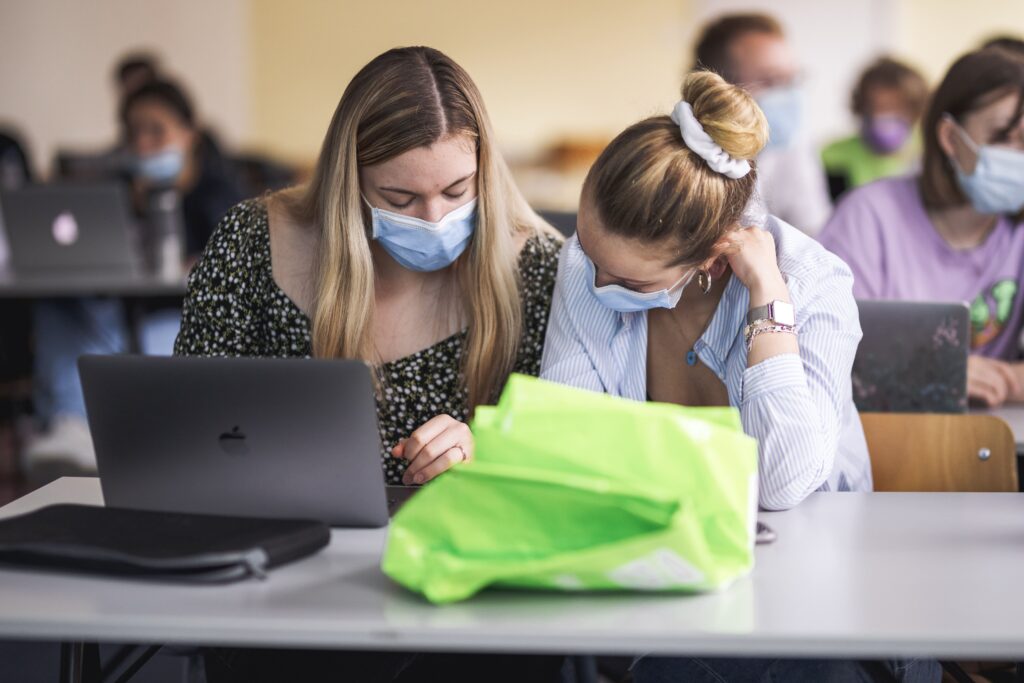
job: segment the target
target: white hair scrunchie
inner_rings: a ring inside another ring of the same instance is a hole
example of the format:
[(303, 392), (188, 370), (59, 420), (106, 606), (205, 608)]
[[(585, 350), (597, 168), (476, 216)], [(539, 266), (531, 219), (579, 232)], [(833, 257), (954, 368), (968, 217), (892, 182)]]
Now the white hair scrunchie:
[(750, 163), (746, 160), (733, 158), (718, 145), (704, 129), (693, 113), (691, 105), (685, 101), (681, 101), (675, 105), (670, 117), (679, 127), (684, 141), (688, 148), (700, 156), (712, 170), (733, 179), (738, 179), (747, 175), (751, 169)]

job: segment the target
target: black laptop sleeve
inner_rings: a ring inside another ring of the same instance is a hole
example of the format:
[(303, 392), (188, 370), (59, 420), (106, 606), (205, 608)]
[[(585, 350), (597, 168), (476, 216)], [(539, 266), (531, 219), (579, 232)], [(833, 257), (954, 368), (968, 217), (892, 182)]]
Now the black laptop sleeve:
[(30, 513), (0, 521), (0, 564), (117, 576), (199, 583), (225, 583), (252, 577), (264, 578), (267, 570), (313, 554), (330, 543), (330, 528), (321, 522), (292, 520), (276, 520), (160, 512), (63, 504), (46, 507)]

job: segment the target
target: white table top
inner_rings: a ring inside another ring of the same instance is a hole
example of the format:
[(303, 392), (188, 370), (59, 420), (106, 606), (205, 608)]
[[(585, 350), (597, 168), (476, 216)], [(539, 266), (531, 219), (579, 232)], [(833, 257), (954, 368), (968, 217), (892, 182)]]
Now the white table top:
[[(719, 594), (700, 596), (489, 591), (463, 603), (436, 608), (389, 581), (377, 567), (385, 536), (383, 531), (335, 531), (331, 545), (321, 554), (271, 572), (270, 579), (217, 587), (192, 587), (0, 570), (0, 637), (379, 649), (604, 653), (642, 653), (862, 657), (930, 656), (1024, 660), (1024, 494), (816, 494), (795, 510), (761, 516), (779, 533), (775, 545), (758, 547), (755, 573)], [(4, 517), (56, 502), (100, 503), (100, 490), (95, 479), (63, 479), (0, 509)]]
[(0, 266), (0, 298), (22, 298), (104, 296), (137, 297), (168, 296), (184, 296), (186, 289), (186, 280), (185, 276), (170, 278), (154, 274), (107, 273), (64, 271), (57, 273), (17, 274), (7, 266)]

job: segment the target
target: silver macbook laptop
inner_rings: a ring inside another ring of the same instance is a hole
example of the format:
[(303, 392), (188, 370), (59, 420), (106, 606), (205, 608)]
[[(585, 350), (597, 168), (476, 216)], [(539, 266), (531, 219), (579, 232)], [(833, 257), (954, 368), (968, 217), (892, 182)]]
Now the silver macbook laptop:
[(0, 192), (0, 208), (9, 246), (12, 268), (20, 275), (72, 270), (93, 272), (132, 271), (138, 266), (137, 250), (133, 247), (128, 200), (124, 190), (119, 184), (37, 185)]
[(855, 404), (860, 411), (961, 413), (967, 411), (967, 363), (970, 346), (969, 312), (966, 304), (886, 301), (858, 301), (863, 338), (858, 348), (853, 367), (853, 387)]
[(390, 506), (396, 508), (415, 490), (404, 487), (385, 487), (374, 396), (369, 368), (359, 361), (119, 356), (82, 356), (78, 362), (105, 504), (109, 506), (181, 512), (321, 520), (334, 526), (377, 527), (387, 524)]

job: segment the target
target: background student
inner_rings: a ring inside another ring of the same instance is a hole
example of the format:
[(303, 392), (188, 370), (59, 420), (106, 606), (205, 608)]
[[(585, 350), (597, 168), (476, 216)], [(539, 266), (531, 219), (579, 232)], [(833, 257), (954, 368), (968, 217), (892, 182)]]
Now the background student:
[(847, 190), (881, 178), (904, 175), (915, 170), (919, 164), (920, 142), (915, 132), (915, 127), (926, 105), (929, 92), (927, 84), (922, 76), (910, 66), (888, 57), (882, 57), (870, 65), (860, 76), (851, 96), (851, 110), (859, 121), (859, 133), (836, 141), (823, 148), (822, 157), (828, 177), (830, 194), (834, 200)]
[(731, 83), (740, 85), (754, 97), (767, 120), (769, 129), (769, 142), (757, 157), (759, 194), (773, 215), (811, 235), (818, 233), (832, 211), (820, 155), (815, 151), (806, 133), (801, 69), (778, 21), (767, 14), (727, 14), (704, 27), (696, 45), (695, 68), (714, 71)]
[[(28, 301), (7, 299), (0, 302), (0, 320), (4, 321), (0, 329), (0, 395), (9, 387), (18, 387), (24, 384), (24, 378), (30, 375), (32, 363), (31, 340), (31, 305)], [(35, 175), (28, 149), (20, 132), (10, 128), (0, 128), (0, 191), (19, 189), (35, 181)], [(0, 214), (0, 269), (8, 266), (9, 253), (3, 219)], [(16, 411), (19, 407), (13, 400), (7, 404)], [(11, 391), (11, 395), (16, 396), (22, 392)]]
[(149, 211), (148, 198), (153, 191), (173, 188), (180, 197), (185, 241), (185, 253), (193, 259), (198, 257), (217, 225), (228, 209), (242, 199), (237, 180), (227, 171), (219, 152), (207, 146), (189, 97), (179, 85), (170, 80), (158, 79), (144, 84), (133, 90), (122, 103), (120, 116), (134, 167), (131, 186), (136, 213), (144, 218)]
[(924, 160), (918, 177), (882, 180), (852, 191), (839, 206), (821, 237), (823, 244), (851, 265), (855, 279), (854, 292), (858, 298), (933, 301), (967, 301), (970, 305), (972, 355), (968, 364), (968, 395), (991, 406), (1024, 399), (1024, 363), (1020, 362), (1024, 265), (1024, 232), (1019, 228), (1024, 214), (1024, 56), (997, 47), (968, 53), (953, 64), (935, 93), (923, 121)]
[[(153, 80), (133, 87), (121, 105), (120, 117), (131, 171), (130, 188), (137, 217), (144, 232), (153, 218), (153, 192), (181, 201), (177, 207), (185, 234), (182, 255), (188, 262), (197, 258), (221, 216), (242, 197), (236, 184), (216, 158), (207, 155), (190, 100), (181, 87), (168, 80)], [(37, 418), (46, 430), (29, 444), (25, 456), (29, 478), (38, 484), (60, 476), (95, 472), (95, 456), (86, 421), (84, 401), (76, 365), (78, 356), (90, 353), (116, 353), (127, 349), (127, 333), (123, 303), (115, 299), (88, 298), (41, 301), (33, 309), (35, 334), (34, 401)], [(180, 321), (180, 311), (170, 309), (152, 312), (143, 319), (139, 333), (143, 353), (170, 354)]]
[[(100, 152), (84, 153), (58, 151), (56, 159), (57, 178), (78, 181), (127, 179), (132, 174), (134, 158), (126, 128), (122, 125), (119, 129), (119, 138), (112, 146)], [(112, 78), (119, 109), (136, 90), (151, 82), (169, 80), (157, 55), (143, 51), (135, 51), (123, 55), (114, 66)], [(226, 169), (231, 163), (223, 154), (216, 135), (206, 127), (197, 127), (204, 162), (209, 166), (221, 165)]]

